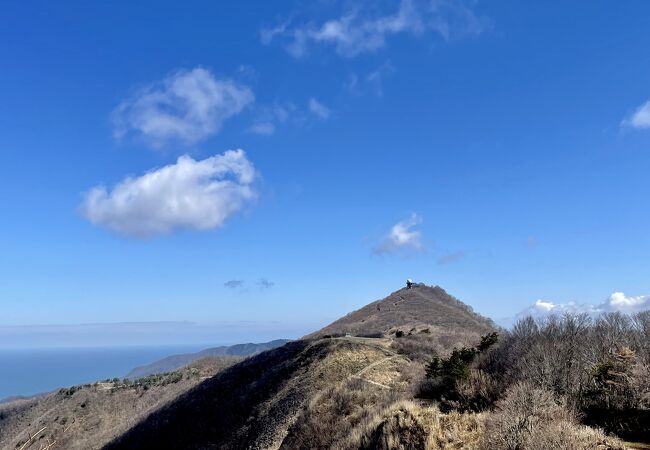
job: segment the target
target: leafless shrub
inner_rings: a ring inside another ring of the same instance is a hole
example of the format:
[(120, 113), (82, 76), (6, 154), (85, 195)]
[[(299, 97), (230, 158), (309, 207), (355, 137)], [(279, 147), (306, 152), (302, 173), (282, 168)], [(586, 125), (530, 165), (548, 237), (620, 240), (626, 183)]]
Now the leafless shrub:
[(353, 450), (378, 450), (417, 449), (427, 450), (476, 449), (483, 431), (483, 422), (484, 416), (480, 414), (453, 412), (449, 414), (443, 414), (434, 407), (423, 407), (409, 401), (399, 401), (386, 407), (369, 417), (351, 431), (344, 442), (336, 449)]
[(484, 448), (489, 449), (504, 449), (515, 450), (522, 449), (529, 439), (531, 434), (535, 428), (543, 427), (556, 420), (569, 420), (565, 407), (556, 400), (551, 392), (534, 387), (530, 384), (522, 382), (511, 387), (505, 398), (497, 404), (497, 410), (487, 419), (487, 431), (484, 437)]
[(599, 445), (605, 445), (601, 448), (617, 449), (622, 447), (616, 440), (607, 438), (599, 431), (575, 424), (575, 418), (568, 408), (565, 401), (557, 398), (552, 392), (537, 387), (530, 383), (520, 381), (508, 390), (506, 397), (497, 404), (497, 409), (488, 417), (481, 447), (485, 450), (533, 450), (560, 449), (573, 450), (595, 448)]
[(481, 336), (477, 333), (469, 333), (464, 331), (442, 330), (434, 328), (427, 333), (418, 333), (404, 336), (399, 339), (395, 339), (392, 344), (392, 348), (397, 352), (408, 357), (409, 359), (423, 363), (428, 363), (433, 356), (442, 356), (448, 353), (453, 349), (476, 344)]
[(594, 449), (611, 450), (622, 450), (626, 448), (617, 440), (606, 436), (599, 430), (576, 424), (572, 422), (562, 420), (551, 423), (544, 427), (535, 428), (530, 435), (525, 447), (521, 450), (590, 450)]

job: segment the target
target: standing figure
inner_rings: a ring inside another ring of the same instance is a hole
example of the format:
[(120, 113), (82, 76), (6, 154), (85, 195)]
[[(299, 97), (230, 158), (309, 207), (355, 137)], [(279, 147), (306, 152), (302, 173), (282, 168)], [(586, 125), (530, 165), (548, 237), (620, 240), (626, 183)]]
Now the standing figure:
[(407, 289), (411, 289), (413, 285), (413, 281), (409, 278), (409, 280), (408, 278), (406, 282), (407, 288)]

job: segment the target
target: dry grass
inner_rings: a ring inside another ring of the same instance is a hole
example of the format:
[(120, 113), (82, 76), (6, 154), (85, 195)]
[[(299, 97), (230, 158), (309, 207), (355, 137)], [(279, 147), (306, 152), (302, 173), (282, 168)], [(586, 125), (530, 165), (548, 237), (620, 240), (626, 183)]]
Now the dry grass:
[(64, 449), (68, 450), (98, 448), (131, 427), (150, 412), (201, 382), (206, 377), (211, 376), (236, 362), (238, 358), (214, 358), (197, 361), (186, 368), (169, 374), (146, 378), (136, 383), (128, 383), (109, 381), (64, 389), (44, 397), (0, 405), (0, 449)]
[(386, 335), (394, 333), (398, 330), (406, 334), (412, 330), (438, 329), (443, 330), (471, 330), (479, 335), (487, 333), (494, 330), (495, 326), (490, 320), (477, 314), (468, 306), (448, 294), (440, 287), (431, 287), (419, 284), (410, 289), (402, 289), (393, 293), (385, 298), (369, 304), (353, 312), (312, 334), (307, 337), (322, 337), (326, 335), (343, 335), (347, 333), (354, 335), (373, 335), (379, 333)]
[(357, 449), (398, 450), (439, 450), (462, 449), (477, 449), (482, 434), (484, 417), (480, 414), (466, 413), (459, 413), (443, 414), (434, 407), (422, 407), (410, 401), (401, 400), (378, 411), (352, 430), (339, 448), (349, 450)]

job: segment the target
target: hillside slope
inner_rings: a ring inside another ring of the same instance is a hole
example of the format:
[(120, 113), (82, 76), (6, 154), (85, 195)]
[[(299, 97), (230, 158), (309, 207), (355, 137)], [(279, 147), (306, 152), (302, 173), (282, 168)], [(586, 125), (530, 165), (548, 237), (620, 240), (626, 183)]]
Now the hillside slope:
[[(449, 350), (448, 345), (473, 342), (483, 333), (495, 329), (491, 321), (476, 314), (467, 306), (447, 294), (442, 288), (417, 285), (410, 289), (403, 289), (346, 316), (303, 340), (290, 342), (284, 346), (252, 357), (209, 379), (151, 415), (105, 448), (110, 449), (156, 448), (161, 449), (222, 449), (328, 448), (344, 440), (349, 426), (369, 420), (374, 411), (383, 410), (398, 400), (412, 398), (412, 390), (424, 373), (422, 362), (411, 358), (412, 347), (417, 348), (427, 359), (438, 349)], [(359, 335), (381, 333), (384, 337), (364, 337)], [(337, 409), (344, 408), (335, 414), (327, 413)]]
[(133, 379), (159, 373), (174, 371), (195, 361), (209, 357), (234, 356), (244, 357), (254, 355), (264, 351), (279, 347), (290, 341), (283, 339), (279, 339), (263, 343), (249, 343), (215, 347), (205, 349), (198, 352), (172, 355), (142, 366), (136, 367), (127, 374), (126, 378)]
[(342, 335), (346, 334), (357, 335), (389, 334), (398, 330), (408, 332), (414, 328), (418, 330), (427, 329), (432, 332), (438, 329), (443, 331), (454, 330), (465, 330), (480, 334), (490, 332), (496, 327), (492, 321), (476, 313), (467, 305), (448, 294), (445, 290), (438, 286), (432, 287), (421, 284), (414, 284), (411, 289), (404, 288), (394, 292), (385, 298), (371, 303), (341, 318), (320, 330), (307, 336), (309, 338), (320, 337), (330, 335)]
[[(247, 359), (204, 382), (153, 414), (105, 448), (110, 449), (140, 449), (145, 448), (168, 449), (257, 449), (278, 448), (301, 410), (316, 393), (356, 377), (362, 377), (362, 372), (394, 359), (406, 364), (406, 359), (389, 350), (382, 342), (376, 343), (344, 338), (296, 341)], [(395, 378), (400, 374), (393, 370)]]
[[(375, 437), (388, 432), (386, 427), (395, 428), (394, 420), (400, 422), (405, 414), (417, 421), (422, 417), (437, 423), (446, 419), (436, 411), (421, 411), (415, 406), (404, 407), (404, 401), (412, 400), (425, 372), (425, 364), (434, 356), (448, 353), (453, 347), (476, 344), (482, 334), (494, 330), (493, 324), (441, 289), (416, 284), (411, 290), (403, 289), (346, 316), (308, 337), (250, 357), (212, 376), (183, 387), (147, 408), (137, 408), (137, 415), (115, 407), (116, 398), (95, 396), (90, 404), (75, 392), (76, 403), (59, 397), (51, 400), (70, 404), (78, 424), (72, 435), (58, 419), (58, 406), (52, 405), (49, 422), (60, 433), (47, 437), (52, 440), (64, 435), (69, 441), (57, 441), (49, 450), (68, 448), (97, 448), (101, 444), (106, 449), (296, 449), (371, 448)], [(44, 423), (31, 414), (22, 421), (21, 439), (39, 430)], [(463, 436), (471, 436), (482, 421), (472, 417), (462, 417), (452, 427), (466, 427)], [(413, 439), (421, 443), (435, 426), (427, 422)], [(120, 417), (120, 426), (107, 432), (107, 413)], [(153, 402), (146, 392), (141, 397), (123, 397), (122, 403)], [(455, 439), (449, 448), (458, 448), (458, 433), (454, 431)], [(449, 433), (446, 428), (439, 432), (445, 436)]]
[[(41, 399), (0, 406), (0, 449), (40, 450), (102, 448), (106, 450), (132, 449), (363, 450), (429, 450), (474, 449), (499, 450), (512, 441), (523, 450), (545, 448), (622, 450), (624, 445), (599, 431), (580, 425), (562, 401), (554, 397), (552, 392), (528, 383), (502, 384), (480, 367), (479, 362), (494, 363), (501, 350), (485, 345), (481, 335), (494, 331), (493, 324), (438, 287), (417, 285), (410, 289), (403, 289), (346, 316), (311, 336), (247, 358), (222, 370), (202, 366), (206, 359), (180, 371), (148, 377), (134, 384), (128, 380), (103, 382), (61, 391)], [(523, 414), (536, 425), (522, 434), (510, 421)], [(439, 375), (424, 375), (431, 360), (438, 361)]]
[(0, 449), (57, 449), (76, 450), (98, 448), (126, 431), (149, 414), (205, 379), (242, 359), (237, 357), (220, 357), (197, 361), (179, 371), (148, 377), (133, 381), (111, 380), (67, 388), (37, 398), (17, 401), (0, 405)]

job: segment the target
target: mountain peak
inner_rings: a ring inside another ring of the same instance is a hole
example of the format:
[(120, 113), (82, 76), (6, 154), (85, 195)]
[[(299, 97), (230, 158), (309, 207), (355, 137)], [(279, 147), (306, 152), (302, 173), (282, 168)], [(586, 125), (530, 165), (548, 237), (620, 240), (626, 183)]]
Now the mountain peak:
[(328, 335), (386, 335), (394, 333), (398, 330), (405, 332), (437, 328), (448, 330), (453, 329), (471, 330), (480, 333), (487, 332), (494, 329), (494, 324), (488, 319), (474, 312), (471, 307), (450, 295), (441, 286), (430, 286), (420, 283), (413, 283), (410, 288), (405, 287), (393, 292), (383, 299), (378, 300), (350, 313), (307, 337), (322, 337)]

